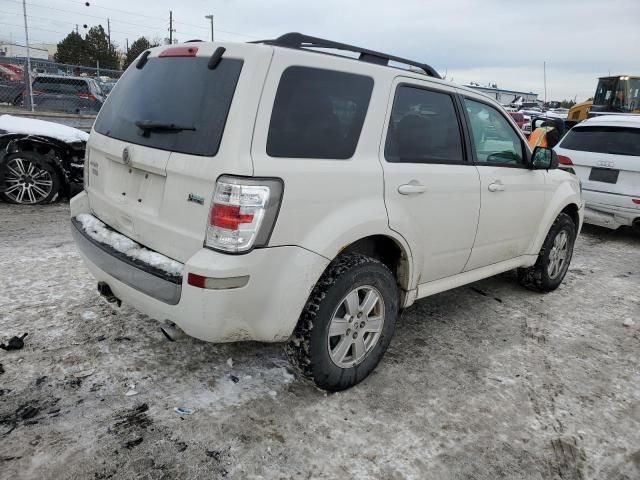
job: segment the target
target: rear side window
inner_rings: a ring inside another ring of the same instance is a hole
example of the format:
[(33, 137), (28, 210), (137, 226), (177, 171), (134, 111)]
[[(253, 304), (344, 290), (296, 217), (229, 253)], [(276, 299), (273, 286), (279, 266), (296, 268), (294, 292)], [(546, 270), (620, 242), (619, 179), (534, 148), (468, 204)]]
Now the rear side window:
[(68, 94), (75, 95), (79, 93), (89, 93), (88, 85), (86, 81), (81, 79), (72, 79), (44, 77), (37, 77), (33, 83), (33, 89), (44, 93), (59, 94)]
[(385, 148), (385, 158), (390, 162), (413, 163), (447, 163), (464, 161), (464, 157), (459, 123), (452, 97), (448, 94), (407, 86), (400, 86), (397, 90), (390, 121)]
[[(159, 149), (195, 155), (212, 156), (218, 152), (229, 110), (243, 64), (242, 60), (223, 58), (215, 69), (207, 69), (208, 57), (170, 57), (166, 58), (152, 58), (140, 69), (130, 67), (111, 92), (95, 123), (95, 131), (119, 140)], [(164, 126), (144, 130), (135, 123)]]
[(366, 115), (373, 87), (373, 79), (366, 76), (321, 69), (294, 66), (286, 69), (283, 73), (276, 93), (267, 140), (267, 154), (272, 157), (330, 159), (348, 159), (354, 154)]
[(583, 127), (575, 127), (571, 129), (562, 141), (560, 147), (565, 149), (572, 150), (635, 156), (640, 156), (640, 128), (634, 128), (595, 126), (592, 127), (587, 126)]

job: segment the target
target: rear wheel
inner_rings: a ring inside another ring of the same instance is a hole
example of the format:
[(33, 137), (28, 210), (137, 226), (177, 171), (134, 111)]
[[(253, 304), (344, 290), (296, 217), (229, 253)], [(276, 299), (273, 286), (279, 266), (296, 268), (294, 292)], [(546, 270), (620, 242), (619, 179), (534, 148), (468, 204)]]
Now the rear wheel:
[(1, 195), (3, 199), (11, 203), (20, 204), (39, 204), (48, 203), (53, 200), (60, 188), (60, 181), (59, 176), (53, 167), (39, 154), (35, 152), (17, 152), (6, 157), (2, 167), (4, 175), (5, 188)]
[(303, 311), (293, 336), (286, 348), (289, 358), (302, 374), (312, 379), (321, 388), (332, 391), (344, 390), (362, 381), (377, 365), (386, 351), (394, 331), (398, 308), (398, 292), (394, 276), (388, 268), (377, 260), (357, 253), (341, 255), (332, 262), (313, 290)]
[(560, 213), (553, 224), (544, 242), (535, 265), (528, 268), (520, 268), (517, 272), (519, 282), (524, 286), (535, 291), (548, 292), (556, 289), (562, 282), (566, 274), (571, 260), (577, 232), (576, 226), (571, 217), (564, 213)]

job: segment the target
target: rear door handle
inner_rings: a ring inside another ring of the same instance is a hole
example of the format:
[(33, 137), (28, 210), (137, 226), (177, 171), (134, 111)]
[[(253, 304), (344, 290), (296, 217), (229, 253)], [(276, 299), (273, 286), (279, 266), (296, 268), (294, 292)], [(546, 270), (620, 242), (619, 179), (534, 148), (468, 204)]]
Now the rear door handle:
[(423, 185), (413, 180), (407, 184), (400, 185), (398, 188), (398, 193), (405, 195), (410, 195), (424, 193), (427, 188)]
[(504, 186), (500, 181), (497, 181), (488, 185), (488, 189), (491, 193), (492, 192), (504, 191), (505, 187)]

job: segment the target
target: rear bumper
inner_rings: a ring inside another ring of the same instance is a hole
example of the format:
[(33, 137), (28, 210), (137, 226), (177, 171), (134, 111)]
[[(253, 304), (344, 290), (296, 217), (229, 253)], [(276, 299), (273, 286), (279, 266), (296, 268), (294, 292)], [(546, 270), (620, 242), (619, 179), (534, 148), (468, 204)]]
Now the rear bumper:
[[(245, 255), (228, 255), (204, 248), (197, 251), (184, 265), (183, 276), (179, 285), (162, 278), (90, 242), (82, 232), (74, 233), (80, 254), (96, 280), (107, 283), (114, 295), (123, 302), (159, 321), (171, 320), (189, 335), (206, 341), (227, 342), (250, 340), (269, 342), (285, 341), (291, 334), (312, 289), (329, 262), (323, 257), (300, 247), (290, 246), (256, 249)], [(240, 288), (212, 290), (195, 287), (187, 283), (188, 273), (214, 278), (249, 276), (248, 284)], [(73, 218), (80, 213), (90, 213), (87, 194), (83, 192), (72, 199), (71, 210)], [(177, 298), (177, 302), (173, 304), (165, 300)]]
[(135, 262), (107, 245), (99, 242), (87, 235), (78, 221), (72, 218), (72, 235), (79, 251), (85, 258), (90, 259), (94, 266), (113, 278), (138, 291), (169, 305), (176, 305), (180, 300), (182, 288), (182, 277), (163, 275), (139, 262)]
[(635, 206), (632, 199), (638, 197), (586, 190), (583, 190), (583, 196), (586, 203), (585, 216), (585, 222), (588, 223), (608, 228), (615, 229), (621, 226), (631, 226), (635, 220), (640, 219), (640, 205)]

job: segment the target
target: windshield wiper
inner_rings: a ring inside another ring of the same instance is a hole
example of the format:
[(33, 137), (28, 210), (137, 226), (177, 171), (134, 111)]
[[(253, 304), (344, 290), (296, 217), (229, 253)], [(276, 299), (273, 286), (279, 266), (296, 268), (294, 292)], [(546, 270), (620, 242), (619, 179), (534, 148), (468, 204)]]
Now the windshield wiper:
[(188, 130), (192, 131), (196, 130), (194, 126), (187, 126), (151, 120), (139, 120), (135, 121), (135, 125), (139, 128), (144, 131), (144, 134), (147, 134), (152, 131), (159, 131), (176, 132)]

